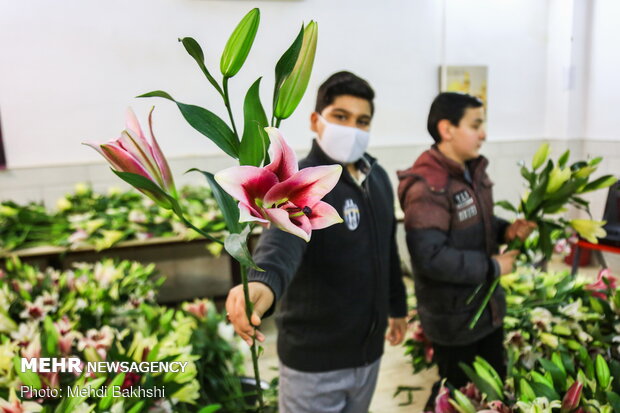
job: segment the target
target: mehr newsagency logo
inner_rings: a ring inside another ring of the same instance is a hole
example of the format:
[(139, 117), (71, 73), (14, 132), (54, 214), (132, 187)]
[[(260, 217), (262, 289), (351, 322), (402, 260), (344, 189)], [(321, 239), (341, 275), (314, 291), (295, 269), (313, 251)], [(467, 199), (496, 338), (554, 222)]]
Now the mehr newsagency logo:
[[(71, 373), (79, 375), (84, 373), (88, 374), (107, 373), (132, 373), (136, 374), (155, 373), (184, 373), (189, 362), (181, 361), (164, 362), (158, 361), (146, 362), (124, 361), (105, 361), (85, 362), (76, 357), (66, 358), (44, 358), (22, 358), (20, 367), (22, 373)], [(152, 387), (111, 385), (94, 388), (89, 386), (79, 387), (68, 386), (64, 388), (60, 387), (39, 389), (35, 387), (22, 385), (19, 390), (22, 398), (51, 398), (72, 397), (111, 397), (165, 398), (165, 387)]]

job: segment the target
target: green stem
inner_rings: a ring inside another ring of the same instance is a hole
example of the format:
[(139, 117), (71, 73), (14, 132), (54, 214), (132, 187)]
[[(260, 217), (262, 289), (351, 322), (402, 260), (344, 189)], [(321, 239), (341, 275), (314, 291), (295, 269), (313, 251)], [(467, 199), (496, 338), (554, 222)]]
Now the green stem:
[(177, 214), (177, 215), (182, 221), (185, 225), (191, 228), (206, 238), (214, 242), (224, 245), (224, 241), (217, 239), (211, 235), (199, 228), (195, 226), (185, 218), (182, 214), (178, 213)]
[[(488, 303), (498, 284), (501, 277), (500, 273), (497, 278), (494, 280), (489, 289), (481, 304), (469, 325), (469, 329), (473, 329), (477, 323)], [(521, 250), (523, 246), (523, 242), (519, 238), (515, 238), (509, 243), (506, 251), (515, 250)], [(481, 289), (484, 283), (479, 285), (473, 293), (467, 300), (467, 304), (471, 303), (475, 297)]]
[(499, 282), (500, 278), (501, 277), (497, 277), (490, 286), (489, 290), (484, 298), (482, 303), (470, 323), (469, 328), (470, 330), (474, 328), (485, 309), (489, 301)]
[(223, 90), (224, 94), (223, 95), (225, 105), (227, 109), (228, 113), (234, 133), (238, 140), (239, 140), (239, 135), (236, 128), (232, 112), (230, 103), (230, 99), (228, 89), (228, 77), (224, 77), (223, 82)]
[[(252, 339), (251, 353), (256, 384), (257, 397), (259, 402), (260, 412), (264, 412), (264, 404), (258, 362), (257, 345), (255, 335)], [(246, 315), (251, 325), (251, 318), (253, 310), (253, 306), (250, 300), (246, 266), (240, 264), (241, 270), (241, 275), (246, 306)]]
[(275, 127), (278, 128), (279, 128), (279, 126), (281, 122), (282, 119), (278, 118), (276, 118), (276, 120)]

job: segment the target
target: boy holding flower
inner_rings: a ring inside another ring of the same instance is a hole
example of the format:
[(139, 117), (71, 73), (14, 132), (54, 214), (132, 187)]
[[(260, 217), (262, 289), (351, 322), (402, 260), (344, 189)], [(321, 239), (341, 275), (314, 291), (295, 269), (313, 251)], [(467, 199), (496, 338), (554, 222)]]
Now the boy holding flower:
[[(456, 388), (464, 386), (468, 380), (458, 363), (471, 364), (477, 355), (486, 359), (503, 378), (505, 373), (502, 323), (506, 308), (504, 292), (500, 286), (494, 292), (484, 312), (472, 330), (469, 325), (481, 303), (491, 281), (500, 276), (511, 272), (518, 252), (514, 250), (498, 255), (499, 245), (510, 241), (516, 237), (526, 239), (536, 225), (520, 219), (511, 224), (493, 215), (492, 183), (485, 171), (489, 161), (478, 152), (486, 138), (483, 103), (475, 97), (458, 93), (440, 93), (432, 103), (428, 119), (428, 130), (436, 143), (419, 157), (410, 169), (399, 172), (400, 182), (398, 192), (405, 219), (407, 242), (413, 265), (418, 311), (424, 332), (433, 344), (434, 360), (438, 365), (440, 377)], [(431, 410), (441, 381), (435, 384), (425, 410)], [(485, 287), (475, 295), (476, 290), (482, 283)]]

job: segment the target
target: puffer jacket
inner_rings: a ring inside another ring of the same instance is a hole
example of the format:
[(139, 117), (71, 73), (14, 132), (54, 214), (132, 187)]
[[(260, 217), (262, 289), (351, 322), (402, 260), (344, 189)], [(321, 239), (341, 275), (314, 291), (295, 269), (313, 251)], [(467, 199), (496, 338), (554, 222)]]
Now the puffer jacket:
[[(494, 279), (500, 275), (499, 264), (491, 257), (498, 252), (498, 245), (502, 243), (508, 223), (493, 215), (492, 183), (486, 172), (488, 161), (482, 156), (466, 164), (468, 175), (463, 166), (445, 156), (434, 146), (419, 157), (411, 168), (398, 172), (399, 182), (398, 194), (404, 213), (408, 247), (412, 261), (419, 315), (425, 332), (431, 341), (443, 345), (467, 345), (477, 341), (501, 327), (506, 308), (504, 291), (499, 285), (474, 329), (469, 329), (469, 325)], [(468, 304), (467, 300), (477, 287), (485, 283), (472, 302)]]

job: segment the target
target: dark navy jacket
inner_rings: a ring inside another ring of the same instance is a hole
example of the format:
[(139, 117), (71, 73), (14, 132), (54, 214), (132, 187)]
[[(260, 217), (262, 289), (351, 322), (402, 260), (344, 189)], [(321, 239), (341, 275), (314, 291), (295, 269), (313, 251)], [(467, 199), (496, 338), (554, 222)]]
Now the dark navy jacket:
[[(364, 366), (375, 361), (382, 355), (388, 316), (405, 317), (407, 313), (405, 292), (395, 238), (394, 196), (386, 171), (366, 154), (360, 164), (367, 177), (360, 187), (345, 169), (337, 185), (323, 200), (335, 208), (346, 222), (313, 232), (308, 243), (297, 237), (273, 227), (263, 232), (254, 253), (254, 261), (266, 272), (250, 271), (248, 280), (263, 282), (270, 287), (281, 304), (277, 318), (278, 331), (278, 352), (281, 362), (294, 369), (309, 372), (319, 372)], [(336, 163), (314, 142), (309, 155), (300, 162), (300, 168)]]

